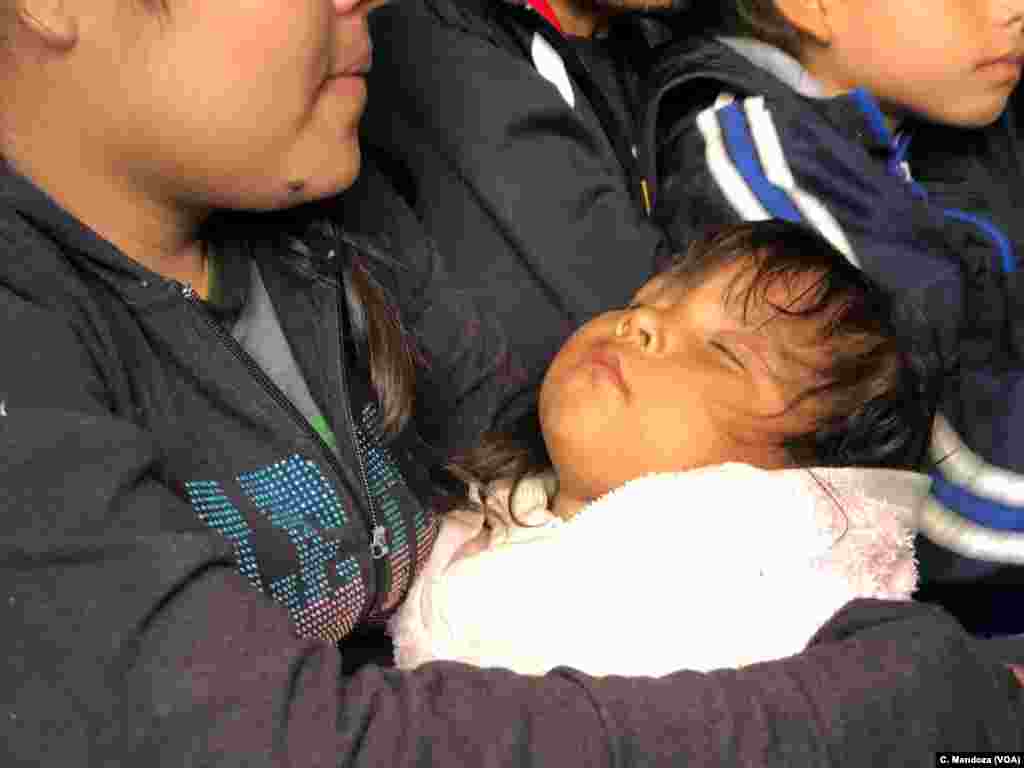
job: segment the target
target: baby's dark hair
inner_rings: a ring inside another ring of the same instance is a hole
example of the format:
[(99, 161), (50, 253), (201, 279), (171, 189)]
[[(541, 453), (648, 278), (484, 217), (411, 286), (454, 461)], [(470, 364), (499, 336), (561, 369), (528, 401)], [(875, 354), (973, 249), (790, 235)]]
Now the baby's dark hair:
[[(823, 382), (804, 391), (788, 407), (793, 408), (810, 397), (821, 401), (820, 415), (809, 432), (789, 437), (783, 445), (795, 466), (844, 466), (916, 468), (923, 459), (934, 411), (939, 367), (931, 357), (915, 350), (900, 333), (899, 311), (886, 291), (817, 232), (805, 226), (776, 219), (737, 225), (706, 236), (666, 270), (667, 275), (686, 280), (699, 280), (715, 269), (737, 262), (749, 264), (736, 278), (748, 277), (741, 295), (726, 298), (743, 302), (745, 314), (753, 303), (767, 302), (776, 316), (821, 318), (821, 342), (831, 354), (827, 368), (816, 372)], [(816, 279), (785, 307), (768, 300), (769, 289), (778, 284), (791, 287), (799, 278), (811, 275)]]
[[(738, 272), (724, 300), (742, 302), (744, 313), (767, 302), (776, 316), (820, 318), (820, 341), (830, 352), (830, 363), (817, 373), (821, 382), (800, 394), (787, 408), (793, 408), (811, 397), (822, 403), (809, 430), (785, 438), (782, 444), (794, 466), (919, 468), (925, 457), (939, 378), (939, 366), (928, 355), (916, 352), (900, 335), (897, 308), (883, 288), (847, 259), (822, 236), (805, 226), (777, 220), (738, 224), (709, 234), (695, 243), (662, 273), (668, 278), (696, 284), (721, 267), (739, 262), (749, 265)], [(510, 429), (488, 434), (472, 451), (454, 461), (449, 470), (463, 483), (486, 485), (500, 479), (518, 480), (550, 468), (535, 408)], [(768, 297), (773, 286), (806, 286), (808, 276), (815, 278), (809, 287), (802, 287), (797, 300), (785, 305), (773, 304)], [(473, 507), (466, 496), (455, 492), (442, 499), (444, 508)]]

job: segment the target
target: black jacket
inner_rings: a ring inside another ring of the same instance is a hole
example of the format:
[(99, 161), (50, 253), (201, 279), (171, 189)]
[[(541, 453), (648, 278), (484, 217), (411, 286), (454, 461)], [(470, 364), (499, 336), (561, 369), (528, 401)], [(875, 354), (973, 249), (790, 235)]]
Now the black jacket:
[[(20, 177), (0, 174), (0, 628), (0, 764), (7, 766), (452, 766), (903, 765), (929, 761), (936, 749), (1022, 749), (1021, 690), (947, 615), (925, 606), (864, 601), (849, 606), (813, 639), (805, 655), (740, 671), (680, 674), (661, 680), (591, 679), (563, 669), (538, 679), (441, 662), (409, 674), (371, 666), (348, 678), (327, 626), (342, 630), (379, 601), (409, 563), (380, 567), (368, 558), (366, 486), (357, 469), (391, 468), (387, 484), (370, 479), (396, 551), (422, 510), (403, 481), (401, 453), (372, 440), (371, 424), (353, 430), (346, 394), (360, 385), (359, 366), (344, 363), (337, 280), (327, 250), (312, 259), (267, 248), (270, 239), (250, 241), (268, 291), (311, 391), (339, 438), (336, 460), (186, 291), (133, 263)], [(447, 291), (408, 214), (369, 173), (333, 213), (381, 226), (400, 256), (390, 270), (343, 234), (333, 244), (376, 265), (433, 365), (433, 381), (447, 381), (457, 407), (487, 421), (501, 349), (485, 345), (486, 327), (464, 345), (468, 307)]]
[[(992, 466), (987, 484), (966, 451), (934, 450), (933, 498), (977, 523), (1024, 531), (1020, 502), (1024, 493), (1024, 272), (1017, 261), (1024, 253), (1024, 220), (1017, 213), (1024, 202), (1022, 158), (1015, 99), (1001, 120), (985, 129), (967, 130), (921, 124), (908, 126), (899, 137), (891, 135), (872, 96), (860, 90), (828, 99), (808, 98), (725, 43), (709, 38), (682, 39), (660, 50), (649, 79), (642, 129), (641, 159), (654, 199), (653, 218), (679, 250), (709, 227), (771, 216), (804, 222), (818, 230), (894, 294), (903, 306), (907, 333), (919, 349), (940, 352), (947, 373), (941, 409), (969, 448)], [(922, 543), (922, 575), (926, 582), (973, 582), (983, 579), (1005, 585), (1000, 609), (978, 619), (978, 630), (1024, 631), (1019, 590), (1022, 570), (955, 556)], [(723, 92), (735, 99), (730, 103), (713, 106)]]
[[(521, 376), (536, 385), (565, 337), (593, 315), (625, 303), (655, 269), (662, 235), (645, 219), (633, 145), (631, 106), (645, 59), (664, 31), (660, 22), (630, 14), (611, 26), (605, 45), (618, 67), (626, 108), (618, 107), (605, 83), (573, 45), (530, 8), (503, 0), (408, 0), (376, 10), (370, 20), (375, 51), (364, 137), (391, 159), (386, 168), (436, 241), (454, 280), (496, 312), (522, 365)], [(548, 63), (570, 81), (572, 105), (537, 68), (544, 52)]]

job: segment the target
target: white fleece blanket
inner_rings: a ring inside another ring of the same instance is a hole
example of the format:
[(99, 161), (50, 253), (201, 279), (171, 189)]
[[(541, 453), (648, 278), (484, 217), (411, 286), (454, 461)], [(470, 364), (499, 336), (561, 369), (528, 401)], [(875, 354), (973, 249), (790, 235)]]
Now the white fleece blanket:
[(764, 471), (738, 463), (678, 473), (653, 475), (633, 481), (590, 504), (568, 523), (552, 517), (546, 508), (551, 479), (532, 479), (519, 489), (512, 505), (517, 518), (536, 527), (510, 526), (507, 492), (490, 505), (486, 527), (480, 514), (457, 514), (445, 519), (430, 560), (390, 625), (398, 667), (411, 668), (438, 658), (505, 668), (538, 675), (563, 664), (596, 675), (663, 675), (681, 669), (705, 670), (739, 666), (798, 653), (836, 610), (855, 597), (908, 599), (917, 586), (910, 509), (879, 495), (871, 470), (812, 470), (826, 490), (805, 470)]

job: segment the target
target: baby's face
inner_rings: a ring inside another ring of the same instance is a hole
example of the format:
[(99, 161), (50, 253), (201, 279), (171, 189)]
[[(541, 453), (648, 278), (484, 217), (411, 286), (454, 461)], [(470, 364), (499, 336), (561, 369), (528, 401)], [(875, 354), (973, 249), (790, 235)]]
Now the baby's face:
[(805, 50), (804, 64), (833, 94), (859, 87), (865, 88), (879, 99), (883, 110), (892, 118), (911, 113), (937, 123), (965, 126), (981, 126), (992, 122), (1001, 114), (1020, 77), (1024, 40), (1021, 33), (1024, 20), (1024, 0), (829, 0), (819, 6), (827, 12), (823, 18), (831, 37), (827, 46), (808, 45)]
[[(566, 342), (549, 368), (541, 389), (539, 407), (544, 438), (560, 482), (560, 492), (582, 500), (593, 499), (631, 479), (651, 473), (686, 469), (737, 460), (766, 468), (784, 467), (788, 461), (780, 444), (785, 437), (805, 432), (813, 422), (816, 399), (809, 398), (790, 408), (801, 393), (822, 382), (820, 374), (829, 360), (820, 336), (822, 319), (818, 316), (800, 318), (782, 315), (767, 303), (753, 298), (744, 312), (744, 286), (751, 277), (745, 262), (718, 268), (691, 286), (669, 276), (656, 278), (640, 289), (631, 308), (605, 313), (588, 322)], [(799, 296), (815, 279), (804, 275), (786, 284), (776, 281), (766, 293), (770, 303), (800, 308)]]

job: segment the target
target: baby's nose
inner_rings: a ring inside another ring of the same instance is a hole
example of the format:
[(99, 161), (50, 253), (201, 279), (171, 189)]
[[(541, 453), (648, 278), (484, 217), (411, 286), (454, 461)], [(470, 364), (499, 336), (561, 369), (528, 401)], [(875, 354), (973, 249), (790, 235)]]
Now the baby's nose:
[(645, 351), (653, 351), (657, 349), (660, 336), (655, 312), (647, 308), (641, 307), (627, 310), (620, 319), (615, 330), (616, 337), (635, 344)]

